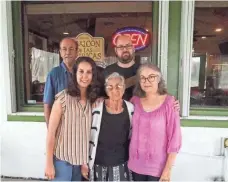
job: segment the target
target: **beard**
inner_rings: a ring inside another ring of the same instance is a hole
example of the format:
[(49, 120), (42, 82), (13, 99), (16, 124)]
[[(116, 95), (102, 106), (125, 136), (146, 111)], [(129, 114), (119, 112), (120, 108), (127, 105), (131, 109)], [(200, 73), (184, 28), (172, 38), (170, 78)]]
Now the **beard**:
[(126, 51), (125, 53), (124, 51), (120, 57), (118, 56), (120, 62), (124, 64), (126, 64), (132, 61), (134, 57), (134, 53), (131, 54), (130, 52)]

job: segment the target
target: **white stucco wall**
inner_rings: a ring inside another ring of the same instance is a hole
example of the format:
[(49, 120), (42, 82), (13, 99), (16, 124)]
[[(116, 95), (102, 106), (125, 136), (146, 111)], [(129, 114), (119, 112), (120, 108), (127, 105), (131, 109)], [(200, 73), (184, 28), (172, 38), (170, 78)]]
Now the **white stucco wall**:
[[(7, 112), (9, 112), (11, 105), (11, 99), (9, 98), (10, 86), (9, 56), (6, 49), (7, 41), (7, 33), (6, 26), (1, 26), (0, 31), (0, 108), (0, 119), (1, 141), (1, 175), (19, 177), (25, 177), (44, 178), (45, 153), (45, 149), (46, 127), (45, 123), (25, 122), (7, 122)], [(176, 163), (174, 167), (172, 179), (182, 181), (205, 181), (217, 176), (221, 176), (223, 173), (223, 158), (220, 154), (221, 137), (228, 137), (228, 129), (210, 128), (191, 128), (185, 127), (182, 128), (183, 140), (183, 146), (180, 153), (177, 158)], [(6, 25), (6, 2), (0, 1), (0, 21), (2, 25)]]
[[(46, 127), (45, 123), (27, 122), (8, 122), (6, 121), (1, 124), (2, 130), (1, 159), (2, 167), (2, 175), (20, 177), (27, 177), (42, 178), (44, 177), (45, 155), (45, 149)], [(223, 156), (216, 156), (220, 154), (221, 137), (228, 136), (228, 129), (202, 128), (189, 128), (186, 127), (182, 128), (183, 140), (183, 145), (180, 153), (177, 158), (175, 166), (174, 166), (172, 179), (180, 181), (205, 181), (217, 176), (222, 176), (223, 170)]]

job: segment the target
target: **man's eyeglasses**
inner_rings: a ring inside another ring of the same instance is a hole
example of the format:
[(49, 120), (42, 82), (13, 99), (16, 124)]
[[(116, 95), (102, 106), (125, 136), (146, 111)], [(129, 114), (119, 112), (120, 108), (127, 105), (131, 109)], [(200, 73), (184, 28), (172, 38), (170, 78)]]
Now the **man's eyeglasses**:
[(157, 77), (158, 79), (158, 75), (149, 75), (147, 78), (143, 76), (140, 77), (140, 81), (141, 83), (145, 83), (146, 81), (147, 79), (148, 81), (149, 82), (151, 83), (154, 82)]
[(128, 50), (132, 49), (133, 45), (127, 45), (123, 46), (116, 46), (117, 49), (123, 51), (124, 49)]
[(64, 48), (62, 48), (61, 51), (65, 52), (69, 51), (70, 52), (77, 50), (78, 49), (72, 48), (68, 48), (70, 49)]
[(124, 85), (118, 85), (114, 86), (110, 85), (106, 85), (106, 89), (109, 91), (112, 91), (115, 87), (116, 90), (120, 90), (124, 88)]

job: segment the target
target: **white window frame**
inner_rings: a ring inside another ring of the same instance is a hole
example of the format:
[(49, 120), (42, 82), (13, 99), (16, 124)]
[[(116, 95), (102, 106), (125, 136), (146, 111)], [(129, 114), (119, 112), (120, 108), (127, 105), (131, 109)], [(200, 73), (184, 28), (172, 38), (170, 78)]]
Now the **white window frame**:
[(1, 15), (0, 17), (2, 26), (1, 25), (0, 44), (2, 45), (1, 54), (1, 59), (3, 71), (1, 71), (0, 75), (4, 80), (4, 87), (2, 88), (3, 92), (4, 93), (0, 95), (5, 99), (6, 103), (6, 108), (7, 114), (11, 114), (12, 112), (16, 112), (16, 97), (15, 78), (14, 57), (13, 41), (12, 16), (11, 1), (2, 1), (0, 7), (1, 5)]
[(188, 117), (190, 112), (190, 94), (191, 74), (191, 64), (192, 54), (193, 38), (194, 18), (195, 5), (195, 1), (194, 0), (192, 1), (182, 1), (181, 20), (181, 29), (180, 50), (180, 69), (179, 71), (181, 76), (179, 78), (179, 96), (181, 107), (181, 114), (183, 118)]
[(169, 25), (169, 1), (162, 1), (160, 0), (159, 3), (159, 13), (158, 32), (158, 51), (157, 55), (158, 59), (158, 65), (161, 70), (164, 80), (168, 81), (167, 80), (167, 76), (168, 56), (168, 43)]

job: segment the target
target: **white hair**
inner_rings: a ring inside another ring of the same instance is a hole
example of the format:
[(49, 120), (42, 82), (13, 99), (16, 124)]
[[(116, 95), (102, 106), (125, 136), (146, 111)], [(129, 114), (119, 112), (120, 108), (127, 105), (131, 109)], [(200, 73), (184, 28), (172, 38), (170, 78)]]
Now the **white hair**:
[(119, 78), (124, 86), (125, 88), (125, 80), (123, 76), (116, 72), (114, 72), (112, 73), (106, 77), (105, 81), (105, 85), (107, 85), (108, 81), (113, 78)]

